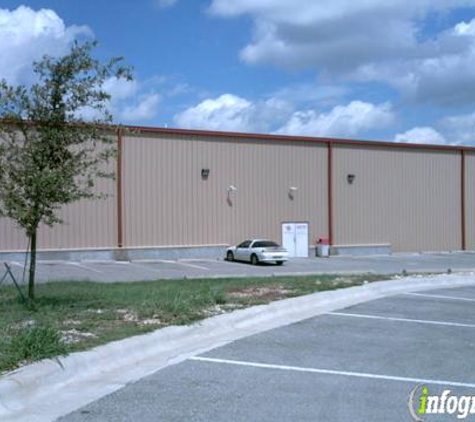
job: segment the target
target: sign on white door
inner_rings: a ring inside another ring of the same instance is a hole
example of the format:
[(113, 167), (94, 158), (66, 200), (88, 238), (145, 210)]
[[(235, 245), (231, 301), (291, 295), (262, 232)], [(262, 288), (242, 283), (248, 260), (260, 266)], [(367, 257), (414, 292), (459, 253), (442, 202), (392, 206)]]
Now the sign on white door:
[(288, 251), (290, 257), (308, 257), (308, 223), (282, 223), (282, 244)]

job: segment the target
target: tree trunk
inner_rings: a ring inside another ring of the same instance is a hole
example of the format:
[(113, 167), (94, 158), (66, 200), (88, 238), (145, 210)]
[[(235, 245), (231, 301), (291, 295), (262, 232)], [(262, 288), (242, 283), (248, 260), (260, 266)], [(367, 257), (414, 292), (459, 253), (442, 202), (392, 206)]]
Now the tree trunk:
[(35, 228), (30, 235), (30, 252), (31, 250), (30, 259), (29, 277), (28, 292), (28, 297), (31, 302), (35, 299), (35, 284), (36, 262), (36, 254), (37, 232), (37, 228)]

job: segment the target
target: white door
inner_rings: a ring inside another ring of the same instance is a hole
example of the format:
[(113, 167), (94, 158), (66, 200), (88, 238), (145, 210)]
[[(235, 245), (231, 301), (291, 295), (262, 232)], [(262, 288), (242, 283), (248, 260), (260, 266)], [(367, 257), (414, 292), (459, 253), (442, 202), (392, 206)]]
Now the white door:
[(308, 223), (282, 223), (282, 244), (284, 248), (286, 248), (289, 253), (289, 257), (308, 257)]
[(289, 252), (289, 257), (295, 257), (296, 255), (295, 229), (295, 223), (282, 223), (282, 246)]
[(308, 258), (308, 224), (306, 223), (295, 223), (296, 254), (297, 257), (303, 257)]

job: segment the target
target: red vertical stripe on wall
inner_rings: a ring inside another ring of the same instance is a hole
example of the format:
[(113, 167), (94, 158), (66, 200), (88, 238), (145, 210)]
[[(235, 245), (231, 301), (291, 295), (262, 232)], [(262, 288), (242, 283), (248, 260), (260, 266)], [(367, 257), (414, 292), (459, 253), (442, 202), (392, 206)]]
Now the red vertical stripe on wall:
[(462, 243), (462, 250), (466, 250), (466, 203), (465, 199), (466, 195), (466, 185), (465, 181), (466, 177), (465, 172), (465, 150), (461, 150), (461, 227), (462, 231), (461, 235)]
[(123, 245), (123, 206), (122, 191), (123, 193), (122, 184), (122, 149), (123, 145), (122, 132), (122, 128), (119, 127), (117, 130), (117, 151), (116, 164), (117, 162), (116, 171), (116, 184), (117, 192), (116, 190), (117, 212), (117, 246), (122, 249)]
[(332, 176), (332, 169), (333, 165), (332, 160), (332, 143), (328, 141), (327, 145), (328, 153), (327, 173), (328, 187), (327, 189), (328, 193), (328, 199), (327, 197), (328, 205), (328, 234), (330, 245), (334, 244), (333, 243), (333, 206)]

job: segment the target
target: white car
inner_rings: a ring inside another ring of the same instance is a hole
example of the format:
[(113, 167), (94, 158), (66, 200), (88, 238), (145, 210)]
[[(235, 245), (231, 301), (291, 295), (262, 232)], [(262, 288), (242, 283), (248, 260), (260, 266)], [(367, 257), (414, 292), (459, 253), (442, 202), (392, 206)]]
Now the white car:
[(278, 244), (270, 240), (260, 239), (251, 239), (243, 242), (236, 246), (228, 248), (226, 252), (226, 259), (229, 261), (239, 260), (237, 261), (247, 261), (254, 265), (256, 265), (261, 262), (274, 262), (278, 265), (281, 265), (288, 260), (288, 254), (287, 250)]

